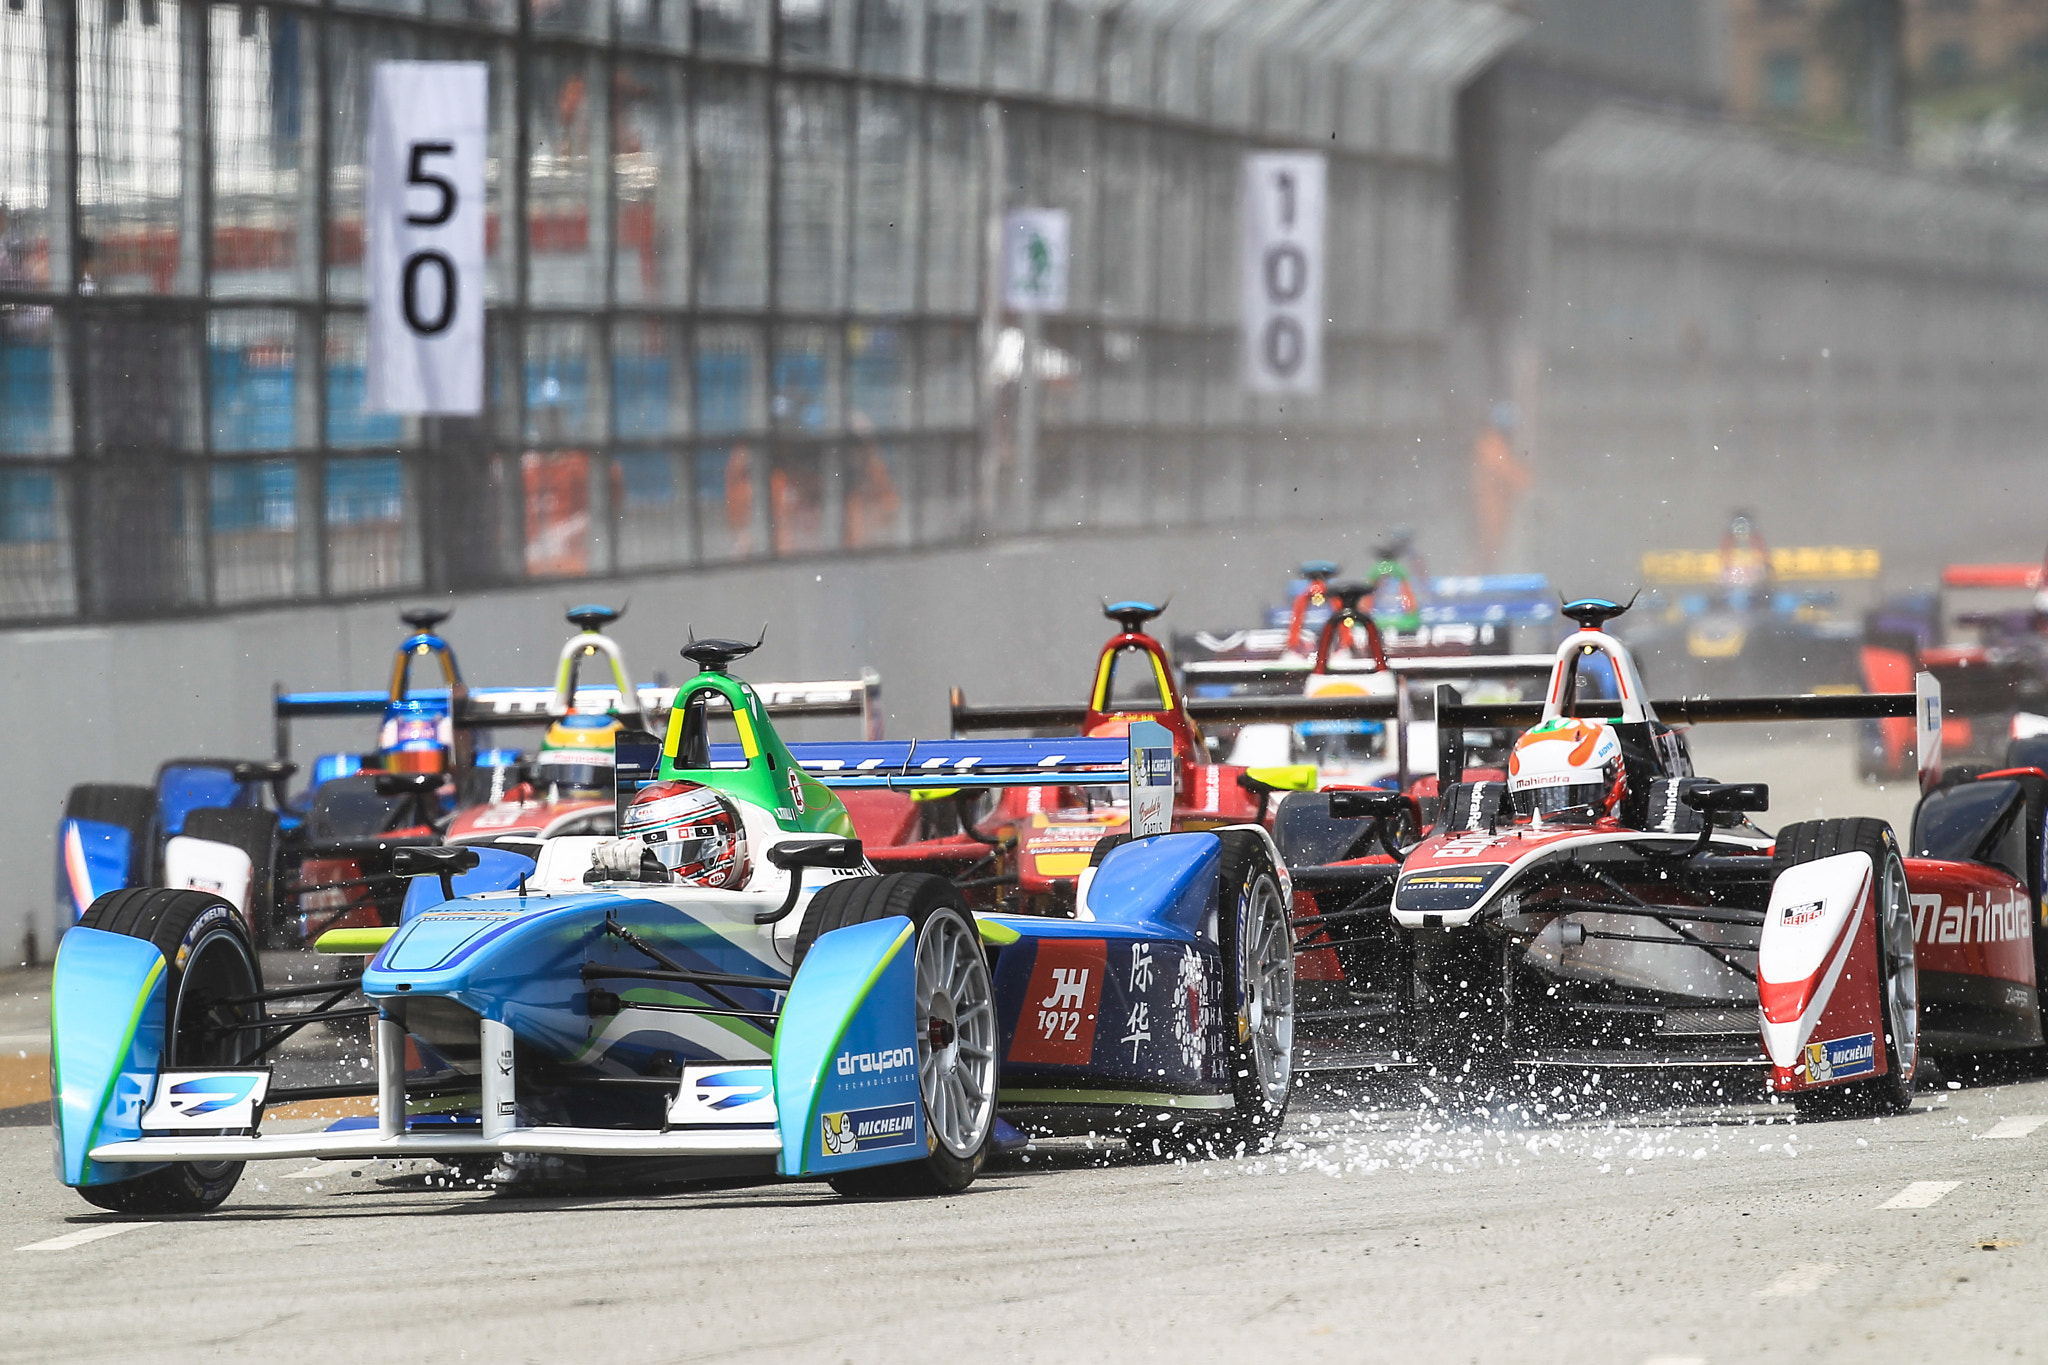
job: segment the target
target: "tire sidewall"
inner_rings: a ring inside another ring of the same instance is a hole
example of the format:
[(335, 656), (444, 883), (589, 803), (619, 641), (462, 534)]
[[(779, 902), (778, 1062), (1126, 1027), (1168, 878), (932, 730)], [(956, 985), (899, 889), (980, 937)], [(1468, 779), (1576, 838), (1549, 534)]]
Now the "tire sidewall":
[(1234, 1106), (1226, 1123), (1236, 1136), (1249, 1140), (1276, 1131), (1284, 1120), (1291, 1083), (1291, 1054), (1288, 1080), (1277, 1103), (1269, 1097), (1259, 1069), (1256, 1040), (1251, 1029), (1250, 1006), (1254, 994), (1247, 974), (1256, 975), (1258, 942), (1252, 920), (1261, 883), (1269, 883), (1284, 915), (1285, 907), (1271, 854), (1257, 834), (1247, 831), (1222, 831), (1218, 837), (1224, 841), (1218, 888), (1217, 942), (1221, 966), (1221, 1002), (1227, 1009), (1219, 1023), (1226, 1032), (1224, 1058)]

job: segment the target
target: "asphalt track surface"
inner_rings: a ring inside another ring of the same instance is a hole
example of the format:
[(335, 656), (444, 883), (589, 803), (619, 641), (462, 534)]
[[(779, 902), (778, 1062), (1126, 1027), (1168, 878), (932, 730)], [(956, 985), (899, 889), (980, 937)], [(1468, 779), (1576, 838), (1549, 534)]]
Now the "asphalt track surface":
[[(46, 1128), (0, 1127), (0, 1246), (6, 1288), (0, 1360), (812, 1361), (1169, 1360), (1651, 1362), (1988, 1360), (2048, 1352), (2035, 1302), (2048, 1270), (2048, 1207), (2041, 1198), (2048, 1139), (2048, 1083), (2018, 1064), (1925, 1093), (1910, 1115), (1881, 1121), (1794, 1123), (1788, 1108), (1741, 1101), (1713, 1108), (1580, 1076), (1481, 1110), (1427, 1078), (1391, 1072), (1303, 1092), (1275, 1150), (1247, 1158), (1175, 1160), (1082, 1143), (1049, 1144), (1003, 1162), (961, 1197), (923, 1201), (848, 1201), (815, 1184), (616, 1190), (450, 1189), (430, 1163), (270, 1163), (252, 1168), (224, 1208), (201, 1218), (140, 1221), (97, 1212), (52, 1180)], [(1888, 810), (1911, 797), (1842, 785), (1779, 800), (1779, 819)], [(1726, 754), (1718, 776), (1767, 777), (1765, 756)]]

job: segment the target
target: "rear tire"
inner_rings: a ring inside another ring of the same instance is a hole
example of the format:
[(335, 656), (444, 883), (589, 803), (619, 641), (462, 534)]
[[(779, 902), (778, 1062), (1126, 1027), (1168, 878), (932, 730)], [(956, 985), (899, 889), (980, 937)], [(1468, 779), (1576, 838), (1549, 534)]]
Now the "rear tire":
[(2030, 767), (2048, 770), (2048, 736), (2036, 736), (2010, 741), (2002, 766), (2009, 768), (2023, 768)]
[(1224, 1143), (1250, 1151), (1269, 1141), (1283, 1124), (1291, 1093), (1294, 1015), (1294, 939), (1289, 906), (1281, 891), (1268, 844), (1256, 833), (1246, 830), (1221, 830), (1222, 854), (1219, 873), (1217, 939), (1222, 965), (1222, 1025), (1226, 1031), (1225, 1062), (1235, 1105), (1221, 1126)]
[(1794, 1107), (1802, 1118), (1862, 1117), (1906, 1113), (1911, 1107), (1919, 1068), (1917, 970), (1910, 898), (1898, 841), (1888, 823), (1871, 817), (1799, 822), (1779, 830), (1773, 860), (1773, 880), (1789, 866), (1852, 851), (1867, 853), (1877, 874), (1877, 940), (1881, 1023), (1889, 1067), (1884, 1075), (1846, 1085), (1794, 1093)]
[(183, 835), (225, 844), (243, 851), (251, 860), (253, 872), (248, 911), (248, 924), (257, 946), (273, 948), (283, 946), (283, 930), (275, 891), (280, 839), (278, 816), (271, 810), (253, 807), (200, 808), (187, 814)]
[(834, 882), (814, 895), (795, 943), (795, 961), (799, 967), (818, 937), (837, 928), (899, 916), (910, 918), (915, 930), (917, 1049), (928, 1149), (924, 1159), (851, 1171), (829, 1178), (833, 1189), (844, 1195), (925, 1195), (958, 1193), (970, 1185), (986, 1163), (991, 1147), (996, 1104), (999, 1042), (993, 987), (973, 916), (950, 881), (927, 873), (899, 873)]
[(82, 784), (72, 788), (67, 795), (62, 818), (99, 822), (126, 829), (130, 837), (129, 863), (125, 877), (131, 886), (151, 880), (156, 851), (154, 845), (156, 798), (153, 789), (147, 786), (116, 784)]
[[(200, 891), (132, 888), (98, 897), (79, 925), (142, 939), (164, 953), (167, 1014), (162, 1069), (241, 1066), (260, 1046), (260, 1030), (223, 1031), (219, 1025), (261, 1020), (263, 1004), (225, 1005), (222, 1000), (261, 993), (260, 962), (239, 914), (222, 898)], [(77, 1187), (88, 1203), (117, 1212), (154, 1214), (203, 1213), (219, 1205), (236, 1186), (245, 1165), (240, 1162), (175, 1162), (124, 1181)]]

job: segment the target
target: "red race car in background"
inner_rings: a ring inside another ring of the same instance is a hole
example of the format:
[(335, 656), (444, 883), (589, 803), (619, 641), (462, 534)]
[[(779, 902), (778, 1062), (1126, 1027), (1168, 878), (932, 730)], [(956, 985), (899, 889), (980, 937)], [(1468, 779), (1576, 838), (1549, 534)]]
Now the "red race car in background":
[[(1871, 690), (1895, 690), (1917, 670), (1926, 670), (1940, 681), (1944, 702), (1944, 751), (1954, 769), (1967, 773), (2002, 766), (2048, 766), (2048, 577), (2040, 564), (1955, 564), (1943, 569), (1940, 592), (1916, 592), (1891, 598), (1867, 615), (1861, 656), (1864, 684)], [(1881, 781), (1910, 773), (1911, 725), (1895, 720), (1867, 723), (1858, 758), (1860, 773)], [(1960, 591), (1986, 596), (2002, 593), (2005, 605), (1949, 613), (1949, 594)], [(1955, 639), (1956, 630), (1974, 632), (1975, 639)]]
[[(952, 698), (952, 728), (957, 736), (1004, 730), (1103, 738), (1125, 735), (1134, 721), (1155, 721), (1172, 734), (1175, 760), (1174, 830), (1194, 830), (1267, 821), (1273, 794), (1316, 785), (1311, 767), (1252, 768), (1214, 762), (1203, 724), (1320, 719), (1394, 718), (1394, 697), (1185, 699), (1165, 649), (1145, 628), (1164, 608), (1147, 602), (1125, 601), (1103, 605), (1120, 630), (1102, 647), (1086, 705), (969, 706), (956, 688)], [(1106, 841), (1129, 832), (1129, 803), (1109, 787), (1048, 785), (1007, 790), (991, 801), (974, 792), (927, 794), (871, 789), (846, 793), (845, 802), (872, 863), (889, 871), (926, 870), (949, 876), (981, 907), (1059, 916), (1074, 915), (1076, 884)]]
[[(1240, 696), (1295, 695), (1315, 699), (1374, 697), (1395, 702), (1394, 721), (1318, 718), (1291, 723), (1257, 722), (1227, 729), (1219, 736), (1227, 745), (1228, 763), (1244, 766), (1314, 765), (1322, 785), (1388, 785), (1408, 791), (1416, 775), (1411, 753), (1434, 754), (1434, 719), (1416, 719), (1417, 703), (1426, 718), (1431, 695), (1412, 696), (1415, 683), (1453, 682), (1470, 691), (1472, 701), (1505, 702), (1533, 695), (1550, 672), (1551, 656), (1458, 652), (1439, 645), (1426, 653), (1408, 654), (1392, 648), (1374, 613), (1379, 583), (1318, 583), (1318, 596), (1328, 611), (1305, 654), (1288, 653), (1276, 658), (1197, 658), (1182, 663), (1182, 674), (1191, 690)], [(1472, 736), (1467, 740), (1483, 750), (1504, 747), (1514, 736), (1506, 731), (1497, 737)]]

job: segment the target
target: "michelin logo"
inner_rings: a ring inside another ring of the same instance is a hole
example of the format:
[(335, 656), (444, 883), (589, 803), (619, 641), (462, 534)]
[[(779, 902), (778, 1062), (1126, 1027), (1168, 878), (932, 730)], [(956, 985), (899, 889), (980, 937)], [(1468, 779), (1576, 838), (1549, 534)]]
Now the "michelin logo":
[(843, 1077), (869, 1073), (883, 1073), (900, 1069), (915, 1068), (917, 1061), (915, 1048), (905, 1047), (876, 1052), (840, 1053), (835, 1062), (836, 1074)]
[(1872, 1032), (1843, 1038), (1808, 1044), (1805, 1049), (1807, 1080), (1816, 1083), (1834, 1082), (1869, 1074), (1875, 1071), (1875, 1038)]
[(896, 1105), (821, 1115), (822, 1141), (828, 1156), (847, 1156), (858, 1152), (913, 1145), (916, 1135), (916, 1105), (908, 1103)]

